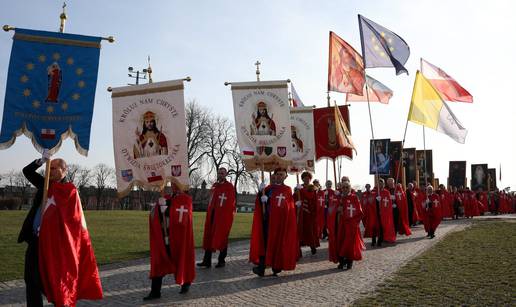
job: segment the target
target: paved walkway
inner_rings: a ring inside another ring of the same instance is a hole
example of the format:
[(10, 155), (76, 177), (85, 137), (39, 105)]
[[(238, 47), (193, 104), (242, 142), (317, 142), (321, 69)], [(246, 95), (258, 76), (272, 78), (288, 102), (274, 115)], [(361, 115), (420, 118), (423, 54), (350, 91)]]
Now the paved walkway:
[[(445, 220), (438, 229), (435, 240), (427, 239), (421, 225), (415, 228), (411, 237), (399, 237), (397, 244), (387, 244), (381, 248), (372, 248), (367, 238), (364, 261), (355, 262), (352, 271), (341, 271), (336, 269), (336, 264), (328, 262), (327, 242), (323, 241), (316, 255), (310, 255), (309, 249), (303, 249), (304, 254), (295, 271), (281, 273), (279, 277), (267, 276), (260, 279), (250, 272), (252, 265), (248, 263), (249, 241), (242, 241), (231, 244), (228, 252), (229, 258), (225, 268), (197, 269), (197, 277), (187, 295), (180, 295), (178, 286), (174, 284), (172, 277), (165, 277), (161, 298), (145, 306), (163, 306), (178, 304), (219, 306), (234, 305), (256, 305), (260, 306), (281, 305), (347, 305), (358, 298), (370, 294), (376, 286), (390, 276), (408, 261), (435, 244), (448, 233), (461, 230), (470, 225), (470, 220), (461, 220), (455, 221)], [(78, 306), (102, 305), (107, 306), (137, 306), (143, 304), (142, 298), (150, 291), (150, 280), (148, 279), (149, 259), (140, 259), (113, 265), (107, 265), (100, 268), (105, 298), (100, 301), (80, 301)], [(24, 284), (22, 280), (0, 283), (0, 304), (19, 306), (25, 304)], [(201, 251), (197, 249), (197, 260), (202, 259)], [(265, 274), (271, 274), (270, 269)]]

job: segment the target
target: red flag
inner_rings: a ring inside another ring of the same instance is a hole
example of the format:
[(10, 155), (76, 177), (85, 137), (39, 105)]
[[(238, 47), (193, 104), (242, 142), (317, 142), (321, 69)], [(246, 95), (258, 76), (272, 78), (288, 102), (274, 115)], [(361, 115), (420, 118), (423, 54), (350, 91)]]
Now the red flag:
[[(328, 107), (324, 108), (317, 108), (313, 110), (314, 122), (314, 133), (316, 148), (316, 159), (318, 160), (324, 157), (335, 159), (340, 156), (345, 156), (352, 160), (353, 156), (352, 149), (339, 146), (337, 138), (334, 107)], [(348, 106), (338, 106), (343, 119), (348, 127), (350, 124)]]
[(48, 300), (57, 306), (75, 306), (78, 299), (102, 299), (103, 295), (96, 262), (77, 189), (72, 183), (51, 183), (48, 192), (48, 201), (43, 211), (39, 237), (39, 269), (44, 292)]
[(337, 142), (340, 148), (350, 148), (354, 150), (356, 154), (357, 153), (356, 149), (353, 143), (351, 138), (351, 134), (345, 121), (339, 109), (335, 103), (334, 109), (334, 113), (336, 126), (336, 132)]
[(471, 94), (466, 90), (454, 79), (441, 69), (433, 65), (421, 58), (421, 71), (425, 77), (432, 85), (437, 91), (440, 95), (442, 99), (446, 101), (463, 102), (473, 102), (473, 98)]
[(346, 101), (368, 101), (368, 97), (370, 102), (378, 102), (388, 104), (390, 99), (393, 95), (393, 91), (380, 82), (371, 77), (366, 74), (367, 92), (365, 86), (361, 94), (357, 95), (349, 93), (346, 96)]
[(224, 181), (226, 182), (213, 184), (204, 227), (203, 244), (203, 249), (212, 251), (225, 249), (228, 245), (228, 238), (232, 227), (236, 206), (236, 202), (234, 186), (229, 181)]
[(364, 66), (362, 58), (359, 53), (343, 40), (334, 33), (330, 31), (329, 48), (328, 86), (328, 91), (333, 91), (347, 93), (362, 94), (365, 79)]

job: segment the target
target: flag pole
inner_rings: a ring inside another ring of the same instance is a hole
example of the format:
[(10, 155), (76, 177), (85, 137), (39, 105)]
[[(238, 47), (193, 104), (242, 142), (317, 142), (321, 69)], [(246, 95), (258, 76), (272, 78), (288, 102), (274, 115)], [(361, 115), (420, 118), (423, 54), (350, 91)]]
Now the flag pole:
[(404, 163), (403, 153), (404, 145), (406, 139), (406, 135), (408, 126), (408, 117), (407, 119), (405, 128), (402, 142), (400, 156), (401, 154), (401, 160), (398, 166), (398, 169), (396, 173), (396, 178), (395, 183), (398, 183), (398, 180), (400, 172), (402, 168), (402, 164)]
[[(48, 196), (49, 180), (50, 173), (51, 159), (46, 160), (45, 168), (44, 187), (41, 207), (43, 213), (46, 208), (46, 204)], [(62, 12), (59, 17), (60, 19), (60, 26), (59, 31), (60, 33), (64, 33), (65, 24), (67, 17), (65, 10), (66, 6), (66, 2), (64, 2), (62, 8)], [(42, 213), (41, 216), (42, 218)]]
[[(373, 150), (372, 150), (375, 167), (376, 174), (376, 178), (378, 181), (377, 187), (378, 195), (379, 197), (380, 195), (379, 180), (380, 179), (378, 171), (378, 167), (376, 155), (375, 150), (376, 145), (375, 141), (373, 125), (372, 121), (371, 108), (370, 106), (369, 89), (366, 81), (365, 83), (367, 100), (369, 117), (370, 121), (370, 125), (372, 138), (372, 142)], [(365, 77), (365, 68), (364, 70), (364, 79)]]
[(424, 167), (423, 171), (424, 177), (425, 187), (426, 189), (427, 183), (427, 168), (426, 153), (426, 149), (425, 132), (425, 126), (421, 126), (423, 127), (423, 143), (424, 149), (423, 153), (424, 159)]

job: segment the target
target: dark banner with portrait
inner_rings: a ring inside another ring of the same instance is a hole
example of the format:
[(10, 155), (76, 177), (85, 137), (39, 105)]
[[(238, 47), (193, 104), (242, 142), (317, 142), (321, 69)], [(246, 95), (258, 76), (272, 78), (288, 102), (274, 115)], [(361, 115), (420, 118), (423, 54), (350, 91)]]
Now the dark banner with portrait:
[(471, 167), (471, 190), (476, 191), (482, 189), (483, 191), (487, 191), (488, 185), (488, 165), (486, 164), (472, 164)]
[(390, 139), (378, 139), (376, 140), (370, 140), (370, 174), (374, 175), (378, 172), (379, 175), (390, 175), (391, 161), (389, 148), (390, 143)]
[[(419, 186), (421, 187), (429, 183), (433, 183), (433, 167), (432, 150), (426, 150), (426, 152), (423, 150), (416, 150), (417, 167), (418, 171), (419, 181)], [(425, 164), (426, 166), (426, 173), (425, 170)], [(426, 160), (424, 159), (426, 154)], [(426, 175), (426, 181), (425, 178), (425, 173)]]
[(451, 187), (455, 187), (459, 188), (467, 186), (466, 181), (466, 161), (450, 161), (449, 164), (449, 170), (448, 185)]
[(497, 189), (496, 168), (489, 168), (488, 171), (488, 187), (489, 191), (493, 191)]
[(403, 154), (405, 173), (405, 179), (407, 184), (416, 181), (416, 171), (417, 167), (416, 154), (416, 149), (414, 148), (404, 148), (403, 150)]
[(389, 145), (389, 154), (391, 158), (391, 167), (390, 174), (393, 178), (398, 179), (398, 182), (401, 182), (402, 177), (401, 174), (397, 175), (398, 172), (401, 172), (401, 168), (400, 168), (399, 164), (401, 160), (402, 142), (400, 141), (391, 141)]

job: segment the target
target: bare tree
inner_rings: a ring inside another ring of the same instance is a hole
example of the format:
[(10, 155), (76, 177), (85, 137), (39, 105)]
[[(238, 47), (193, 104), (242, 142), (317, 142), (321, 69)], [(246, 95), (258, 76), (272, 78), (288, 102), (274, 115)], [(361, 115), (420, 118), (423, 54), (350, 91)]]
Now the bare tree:
[(209, 131), (207, 154), (210, 164), (210, 170), (214, 170), (215, 172), (222, 166), (227, 163), (227, 156), (232, 149), (232, 145), (235, 138), (235, 134), (233, 125), (228, 118), (222, 116), (218, 116), (210, 119), (208, 127)]
[(189, 175), (198, 170), (202, 163), (203, 159), (206, 155), (207, 141), (209, 134), (208, 126), (210, 117), (208, 111), (200, 106), (195, 100), (190, 100), (186, 106), (186, 126), (187, 148), (187, 155), (189, 170)]
[(76, 181), (76, 178), (80, 172), (81, 166), (77, 164), (68, 164), (67, 167), (66, 181), (74, 183), (77, 187)]
[(87, 199), (87, 195), (85, 195), (86, 191), (85, 188), (89, 185), (91, 180), (92, 170), (86, 167), (82, 166), (80, 168), (74, 177), (74, 181), (73, 182), (74, 184), (77, 188), (79, 192), (79, 197), (80, 195), (82, 205), (84, 206), (88, 206)]
[(25, 204), (27, 201), (27, 194), (29, 187), (30, 189), (31, 184), (21, 171), (14, 173), (14, 182), (17, 189), (20, 194), (21, 198), (22, 201), (20, 206), (19, 209), (21, 209), (21, 205)]
[(96, 188), (96, 192), (97, 210), (101, 209), (102, 199), (103, 201), (104, 192), (110, 185), (113, 181), (114, 173), (114, 169), (106, 164), (100, 163), (95, 166), (93, 170), (93, 175)]
[(259, 179), (258, 175), (251, 173), (246, 170), (239, 150), (237, 141), (235, 139), (231, 149), (228, 153), (228, 163), (229, 167), (228, 174), (234, 177), (234, 184), (235, 192), (237, 193), (239, 184), (240, 185), (247, 188), (253, 187), (257, 189), (259, 183)]

